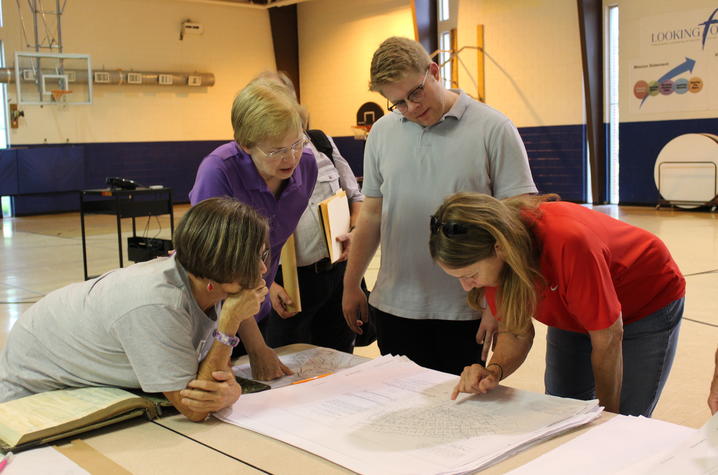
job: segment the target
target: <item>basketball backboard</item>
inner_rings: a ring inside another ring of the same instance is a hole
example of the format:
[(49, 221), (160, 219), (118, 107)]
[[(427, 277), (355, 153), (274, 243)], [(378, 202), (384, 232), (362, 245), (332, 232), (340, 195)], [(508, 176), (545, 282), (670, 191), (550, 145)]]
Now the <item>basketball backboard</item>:
[(26, 52), (15, 52), (15, 79), (18, 104), (25, 105), (85, 104), (92, 104), (92, 81), (87, 79), (92, 78), (90, 55)]

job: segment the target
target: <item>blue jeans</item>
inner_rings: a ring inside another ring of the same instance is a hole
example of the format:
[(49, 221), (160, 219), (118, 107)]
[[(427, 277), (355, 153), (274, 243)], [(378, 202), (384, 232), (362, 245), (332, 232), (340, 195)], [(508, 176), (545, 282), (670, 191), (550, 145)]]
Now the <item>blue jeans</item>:
[[(625, 326), (622, 346), (623, 356), (623, 373), (620, 408), (620, 414), (650, 417), (657, 403), (670, 371), (675, 354), (681, 320), (684, 309), (684, 297), (673, 302), (652, 314)], [(549, 327), (547, 335), (546, 367), (544, 380), (547, 394), (584, 400), (595, 399), (595, 386), (591, 362), (591, 344), (589, 335)]]

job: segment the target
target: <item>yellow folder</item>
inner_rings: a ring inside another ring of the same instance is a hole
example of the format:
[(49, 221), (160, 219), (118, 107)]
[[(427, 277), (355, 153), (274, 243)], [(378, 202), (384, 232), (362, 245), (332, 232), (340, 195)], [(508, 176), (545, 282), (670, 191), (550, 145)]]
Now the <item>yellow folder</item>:
[(349, 232), (350, 224), (350, 216), (348, 200), (344, 190), (339, 190), (335, 194), (321, 202), (319, 206), (324, 227), (326, 241), (329, 252), (329, 256), (332, 263), (336, 262), (342, 254), (342, 244), (336, 240), (337, 236), (345, 234)]
[(301, 312), (301, 304), (300, 293), (297, 270), (295, 240), (293, 233), (288, 239), (283, 247), (281, 252), (280, 261), (282, 268), (283, 287), (295, 305), (287, 306), (287, 310), (291, 312)]

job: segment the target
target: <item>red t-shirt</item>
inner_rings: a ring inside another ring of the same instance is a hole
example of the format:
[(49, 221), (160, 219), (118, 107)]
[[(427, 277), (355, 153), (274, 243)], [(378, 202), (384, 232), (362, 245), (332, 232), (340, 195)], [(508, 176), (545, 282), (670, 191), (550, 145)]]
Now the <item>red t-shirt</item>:
[[(541, 292), (535, 318), (549, 326), (582, 333), (608, 328), (622, 313), (624, 325), (636, 321), (658, 310), (685, 295), (685, 281), (680, 271), (663, 242), (651, 233), (582, 206), (565, 202), (546, 202), (541, 204), (539, 216), (529, 225), (540, 248), (540, 270), (546, 282)], [(487, 301), (496, 314), (495, 288), (486, 288)]]

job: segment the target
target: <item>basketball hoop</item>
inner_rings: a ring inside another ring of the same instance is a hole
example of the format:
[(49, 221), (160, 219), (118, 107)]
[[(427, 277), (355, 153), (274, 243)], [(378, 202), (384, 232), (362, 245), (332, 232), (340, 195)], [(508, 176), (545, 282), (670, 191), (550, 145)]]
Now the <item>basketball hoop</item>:
[(369, 132), (371, 128), (371, 125), (354, 125), (356, 126), (351, 126), (353, 130), (355, 140), (366, 140)]
[(71, 92), (73, 91), (69, 90), (55, 89), (57, 90), (51, 90), (51, 95), (53, 99), (53, 101), (58, 102), (59, 102), (68, 94), (73, 93)]

